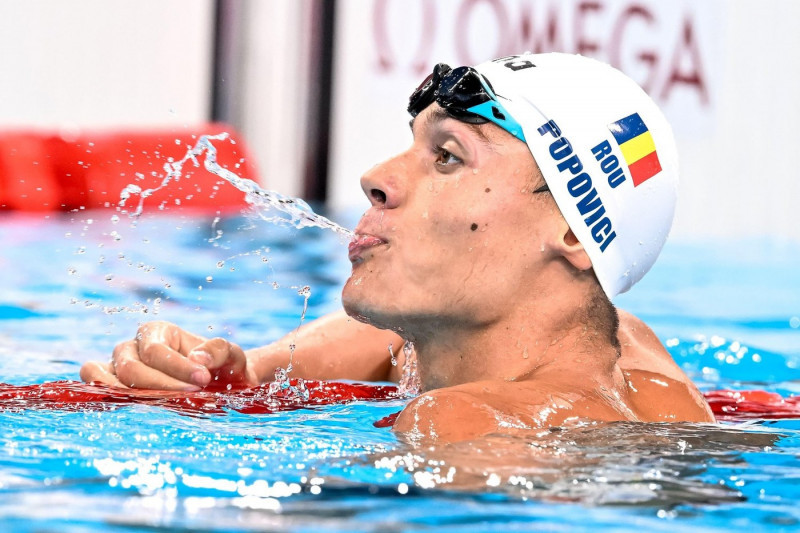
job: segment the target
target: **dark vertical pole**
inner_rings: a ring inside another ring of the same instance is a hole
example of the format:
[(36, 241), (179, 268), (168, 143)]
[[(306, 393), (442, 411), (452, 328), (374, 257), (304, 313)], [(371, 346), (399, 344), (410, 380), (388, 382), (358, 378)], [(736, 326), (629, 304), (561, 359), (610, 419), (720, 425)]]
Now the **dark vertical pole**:
[(213, 35), (211, 103), (210, 117), (212, 121), (233, 122), (235, 118), (234, 101), (233, 95), (238, 82), (237, 71), (238, 65), (236, 56), (239, 48), (238, 34), (242, 4), (242, 0), (214, 0), (214, 30)]
[(335, 0), (317, 0), (310, 4), (312, 10), (310, 58), (310, 75), (307, 150), (304, 181), (304, 199), (323, 202), (327, 199), (330, 131), (332, 108), (332, 95), (335, 25)]

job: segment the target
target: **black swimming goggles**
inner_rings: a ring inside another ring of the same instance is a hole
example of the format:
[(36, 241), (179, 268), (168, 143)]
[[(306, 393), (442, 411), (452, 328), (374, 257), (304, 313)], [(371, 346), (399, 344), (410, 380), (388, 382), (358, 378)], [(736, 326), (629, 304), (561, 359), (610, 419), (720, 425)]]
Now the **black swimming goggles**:
[(472, 67), (459, 67), (453, 70), (446, 64), (440, 63), (435, 66), (432, 72), (413, 93), (409, 100), (408, 111), (414, 118), (435, 101), (452, 117), (461, 121), (474, 124), (492, 122), (522, 141), (526, 142), (521, 125), (508, 112), (500, 102), (491, 85), (485, 77)]

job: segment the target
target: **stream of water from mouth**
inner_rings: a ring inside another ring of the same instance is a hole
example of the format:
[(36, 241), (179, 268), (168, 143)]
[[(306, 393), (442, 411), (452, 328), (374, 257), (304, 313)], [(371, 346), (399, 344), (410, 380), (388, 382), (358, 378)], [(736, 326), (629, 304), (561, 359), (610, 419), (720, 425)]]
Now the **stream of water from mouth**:
[[(217, 149), (212, 141), (232, 141), (228, 133), (224, 132), (216, 135), (202, 135), (180, 160), (167, 162), (164, 166), (165, 176), (157, 187), (142, 190), (138, 185), (129, 184), (121, 191), (119, 205), (123, 209), (132, 195), (139, 195), (139, 201), (134, 210), (128, 213), (134, 220), (142, 214), (145, 200), (157, 191), (180, 179), (183, 175), (183, 167), (190, 160), (196, 168), (200, 166), (199, 157), (203, 156), (203, 165), (206, 170), (229, 183), (244, 193), (247, 203), (253, 206), (255, 215), (267, 222), (292, 226), (296, 228), (317, 227), (330, 230), (349, 239), (355, 237), (353, 232), (318, 214), (302, 199), (285, 196), (275, 191), (265, 190), (252, 180), (244, 179), (219, 164), (217, 160)], [(302, 378), (295, 380), (297, 384), (291, 384), (289, 376), (293, 369), (292, 363), (296, 346), (293, 340), (289, 347), (290, 353), (289, 363), (286, 368), (277, 368), (274, 375), (275, 379), (270, 385), (269, 391), (272, 395), (281, 392), (288, 392), (300, 399), (307, 400), (308, 391)], [(402, 385), (405, 395), (412, 394), (418, 391), (418, 378), (407, 373), (416, 374), (416, 362), (412, 355), (413, 349), (409, 342), (403, 348), (407, 362), (404, 366)], [(295, 331), (295, 337), (304, 320), (311, 292), (310, 287), (305, 286), (297, 292), (304, 297), (303, 310), (298, 327)], [(212, 228), (215, 232), (215, 240), (221, 236), (221, 230), (216, 230), (217, 216)], [(390, 348), (392, 364), (397, 364), (394, 354)], [(273, 211), (278, 211), (279, 215), (271, 215)]]
[[(302, 199), (285, 196), (275, 191), (263, 189), (254, 181), (242, 178), (233, 172), (221, 166), (217, 160), (217, 149), (211, 141), (232, 141), (226, 131), (216, 135), (201, 135), (193, 147), (189, 148), (182, 159), (165, 163), (164, 168), (166, 173), (159, 186), (143, 190), (138, 185), (130, 184), (121, 191), (119, 206), (123, 208), (132, 195), (136, 194), (140, 197), (137, 206), (129, 215), (135, 218), (142, 214), (145, 200), (154, 193), (182, 177), (184, 164), (189, 160), (197, 167), (201, 166), (197, 158), (204, 156), (203, 165), (206, 170), (226, 181), (244, 193), (246, 201), (255, 208), (255, 212), (260, 218), (273, 223), (290, 225), (300, 229), (307, 227), (317, 227), (330, 230), (350, 239), (354, 236), (353, 232), (318, 214)], [(269, 212), (274, 210), (287, 216), (270, 216)]]

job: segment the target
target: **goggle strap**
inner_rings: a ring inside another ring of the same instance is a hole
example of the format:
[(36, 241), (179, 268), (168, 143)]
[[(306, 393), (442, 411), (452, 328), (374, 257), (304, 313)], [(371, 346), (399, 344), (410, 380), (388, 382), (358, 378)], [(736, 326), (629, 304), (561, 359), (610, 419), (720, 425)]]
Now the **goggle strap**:
[(526, 140), (521, 126), (502, 105), (498, 100), (490, 100), (467, 109), (469, 112), (482, 117), (497, 125), (511, 134), (522, 142), (526, 142)]

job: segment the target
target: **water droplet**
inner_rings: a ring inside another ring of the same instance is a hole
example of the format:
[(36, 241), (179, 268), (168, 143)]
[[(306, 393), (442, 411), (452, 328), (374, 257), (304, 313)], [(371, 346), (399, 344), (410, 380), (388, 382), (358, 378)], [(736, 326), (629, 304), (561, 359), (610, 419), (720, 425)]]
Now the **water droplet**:
[(67, 270), (68, 274), (70, 275), (74, 275), (78, 272), (77, 271), (74, 267), (69, 267)]
[(206, 278), (206, 282), (211, 283), (213, 281), (213, 277), (211, 276), (207, 276)]
[(223, 260), (219, 261), (218, 260), (217, 265), (216, 263), (217, 268), (221, 268), (225, 266), (225, 261), (221, 261)]
[(404, 355), (409, 358), (412, 354), (414, 349), (414, 343), (410, 341), (406, 341), (403, 348)]
[(405, 357), (400, 382), (398, 386), (398, 392), (401, 396), (408, 397), (419, 395), (420, 390), (420, 381), (417, 369), (417, 360), (412, 341), (406, 341), (403, 347), (403, 352)]
[(118, 223), (120, 219), (118, 215), (112, 215), (110, 218), (112, 224), (116, 224)]
[(108, 274), (105, 276), (105, 280), (108, 281), (109, 281), (113, 280), (114, 276), (113, 274)]

